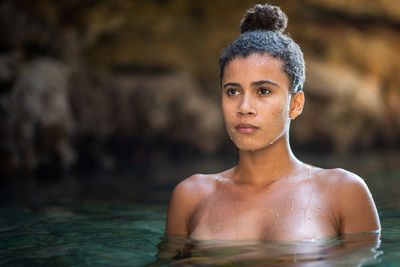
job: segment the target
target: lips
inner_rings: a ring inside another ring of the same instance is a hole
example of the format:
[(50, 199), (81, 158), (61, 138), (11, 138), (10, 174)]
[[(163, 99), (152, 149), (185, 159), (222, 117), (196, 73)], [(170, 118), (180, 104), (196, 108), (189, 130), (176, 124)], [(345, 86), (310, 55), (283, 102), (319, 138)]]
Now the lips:
[(254, 132), (258, 130), (260, 128), (258, 127), (257, 127), (251, 124), (243, 123), (241, 124), (239, 124), (234, 127), (236, 128), (238, 132), (245, 134), (249, 134)]

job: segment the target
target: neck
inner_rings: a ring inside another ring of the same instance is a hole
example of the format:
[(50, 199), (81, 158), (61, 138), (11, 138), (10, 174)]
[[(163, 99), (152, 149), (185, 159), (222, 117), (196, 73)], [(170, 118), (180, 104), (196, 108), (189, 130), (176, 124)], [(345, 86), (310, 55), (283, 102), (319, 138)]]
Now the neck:
[(257, 185), (267, 184), (268, 183), (289, 176), (301, 163), (293, 154), (290, 147), (288, 135), (283, 136), (267, 147), (256, 151), (247, 151), (239, 150), (239, 161), (237, 166), (234, 170), (233, 178), (235, 182)]

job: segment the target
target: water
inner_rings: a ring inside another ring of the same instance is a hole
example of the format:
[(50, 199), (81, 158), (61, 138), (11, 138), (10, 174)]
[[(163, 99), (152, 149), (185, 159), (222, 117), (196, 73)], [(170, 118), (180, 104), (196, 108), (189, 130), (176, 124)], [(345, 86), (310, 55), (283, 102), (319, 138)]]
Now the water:
[(165, 206), (121, 204), (89, 203), (80, 203), (79, 205), (61, 206), (47, 205), (35, 208), (2, 208), (0, 218), (0, 266), (100, 266), (140, 266), (154, 260), (154, 256), (157, 252), (157, 246), (163, 233), (166, 208)]
[[(342, 238), (334, 238), (317, 241), (296, 242), (250, 241), (229, 242), (225, 241), (201, 241), (187, 240), (181, 237), (163, 237), (166, 206), (153, 205), (89, 203), (82, 203), (68, 206), (48, 205), (35, 208), (2, 208), (0, 223), (0, 266), (140, 266), (148, 264), (154, 266), (169, 264), (180, 266), (206, 265), (211, 266), (242, 265), (253, 266), (270, 263), (289, 264), (295, 263), (310, 266), (332, 265), (361, 266), (360, 264), (375, 264), (383, 266), (396, 266), (400, 264), (400, 209), (386, 209), (379, 211), (383, 229), (381, 239), (374, 234), (363, 234)], [(175, 249), (186, 248), (186, 252), (177, 253)], [(187, 259), (181, 256), (192, 256)], [(155, 257), (158, 252), (159, 260)]]
[(45, 203), (34, 205), (9, 205), (0, 207), (0, 266), (157, 266), (161, 265), (182, 266), (263, 266), (267, 265), (308, 266), (400, 266), (400, 195), (398, 190), (400, 183), (400, 171), (392, 170), (383, 172), (373, 172), (365, 178), (372, 192), (377, 205), (383, 230), (380, 237), (374, 233), (351, 235), (341, 238), (329, 238), (312, 242), (240, 241), (236, 242), (220, 241), (204, 241), (188, 240), (180, 236), (163, 237), (166, 210), (167, 204), (140, 204), (136, 201), (124, 202), (85, 201), (71, 202), (67, 204)]
[[(256, 266), (268, 264), (296, 264), (296, 266), (327, 266), (343, 264), (357, 266), (361, 264), (380, 263), (379, 257), (383, 252), (378, 249), (380, 244), (379, 233), (366, 233), (364, 234), (354, 234), (341, 238), (332, 237), (318, 240), (297, 242), (269, 241), (254, 240), (240, 241), (200, 241), (179, 239), (177, 236), (168, 238), (164, 237), (163, 242), (159, 245), (160, 251), (158, 255), (158, 261), (150, 265), (156, 265), (164, 263), (170, 263), (178, 266), (193, 264), (210, 265), (214, 266), (239, 265)], [(185, 247), (185, 249), (178, 254), (175, 249)], [(169, 259), (174, 256), (173, 260)], [(165, 256), (165, 260), (161, 259)]]

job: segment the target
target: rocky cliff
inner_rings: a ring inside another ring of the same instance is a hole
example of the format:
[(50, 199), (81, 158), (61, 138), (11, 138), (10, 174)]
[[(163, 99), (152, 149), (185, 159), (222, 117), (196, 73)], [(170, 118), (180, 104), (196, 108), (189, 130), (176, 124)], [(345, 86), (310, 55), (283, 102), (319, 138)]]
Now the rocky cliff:
[[(46, 0), (28, 1), (2, 0), (0, 4), (0, 137), (1, 170), (7, 173), (24, 170), (62, 171), (72, 166), (89, 166), (110, 169), (118, 168), (118, 157), (128, 158), (127, 162), (145, 163), (151, 160), (151, 151), (160, 149), (170, 153), (218, 153), (231, 148), (224, 131), (220, 109), (217, 58), (221, 49), (238, 34), (238, 24), (246, 9), (254, 5), (257, 1), (210, 1), (162, 0), (142, 1), (70, 0), (50, 1)], [(303, 0), (298, 1), (270, 1), (281, 6), (289, 17), (288, 32), (302, 47), (307, 62), (306, 105), (303, 115), (292, 124), (292, 140), (297, 145), (343, 152), (367, 148), (400, 148), (400, 62), (398, 54), (400, 38), (400, 2), (393, 0), (378, 1)]]

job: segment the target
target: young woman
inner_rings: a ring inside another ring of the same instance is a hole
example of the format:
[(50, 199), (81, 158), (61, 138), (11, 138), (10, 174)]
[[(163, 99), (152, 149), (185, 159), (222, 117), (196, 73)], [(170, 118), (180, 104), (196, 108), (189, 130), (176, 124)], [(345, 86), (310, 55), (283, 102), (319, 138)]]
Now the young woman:
[(342, 235), (347, 233), (380, 231), (380, 224), (374, 202), (366, 185), (362, 179), (354, 174), (342, 169), (322, 169), (303, 163), (294, 156), (291, 150), (289, 140), (289, 129), (291, 121), (301, 114), (305, 99), (302, 89), (305, 78), (305, 68), (303, 55), (298, 45), (288, 36), (283, 33), (287, 23), (287, 17), (278, 7), (267, 5), (257, 5), (247, 12), (240, 25), (241, 35), (223, 50), (219, 59), (222, 97), (222, 108), (227, 131), (239, 151), (239, 160), (237, 166), (220, 173), (207, 175), (196, 174), (179, 183), (173, 193), (168, 211), (166, 226), (166, 234), (183, 234), (195, 239), (240, 240), (253, 239), (286, 240), (290, 241), (315, 239), (321, 237)]

